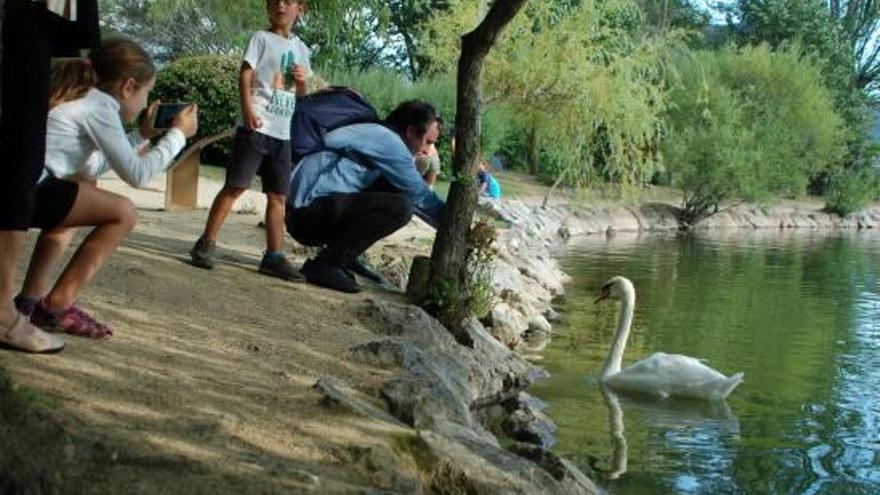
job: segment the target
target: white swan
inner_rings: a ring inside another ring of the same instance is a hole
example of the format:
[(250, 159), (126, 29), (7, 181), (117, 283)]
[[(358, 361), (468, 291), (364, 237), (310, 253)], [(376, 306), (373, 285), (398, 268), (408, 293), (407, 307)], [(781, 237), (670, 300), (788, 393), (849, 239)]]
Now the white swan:
[(663, 398), (675, 396), (709, 400), (721, 400), (728, 396), (743, 380), (743, 373), (737, 373), (729, 377), (705, 365), (697, 359), (684, 355), (657, 353), (622, 370), (621, 364), (633, 317), (635, 301), (635, 291), (631, 282), (625, 277), (615, 276), (603, 285), (596, 302), (609, 298), (621, 299), (621, 312), (615, 339), (610, 352), (600, 374), (601, 383), (614, 389), (626, 392), (634, 392), (659, 396)]

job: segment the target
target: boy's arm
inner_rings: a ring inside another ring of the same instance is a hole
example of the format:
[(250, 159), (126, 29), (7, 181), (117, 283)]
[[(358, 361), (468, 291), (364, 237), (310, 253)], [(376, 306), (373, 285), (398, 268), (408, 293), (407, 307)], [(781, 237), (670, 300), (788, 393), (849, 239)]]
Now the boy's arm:
[(292, 73), (294, 81), (295, 88), (295, 92), (297, 96), (304, 96), (307, 94), (306, 81), (306, 68), (301, 65), (295, 65), (292, 69)]
[(254, 70), (247, 62), (243, 62), (241, 66), (239, 80), (239, 92), (243, 123), (246, 128), (250, 130), (255, 130), (261, 127), (262, 123), (258, 116), (253, 112), (252, 95), (252, 90), (254, 74)]

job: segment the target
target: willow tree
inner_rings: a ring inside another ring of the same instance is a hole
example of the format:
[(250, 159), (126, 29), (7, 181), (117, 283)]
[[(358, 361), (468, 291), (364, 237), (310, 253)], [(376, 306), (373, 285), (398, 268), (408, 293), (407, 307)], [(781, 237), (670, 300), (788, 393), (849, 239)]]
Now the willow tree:
[[(675, 30), (656, 36), (640, 34), (644, 19), (638, 5), (630, 0), (573, 2), (535, 2), (526, 6), (513, 22), (486, 61), (485, 90), (487, 105), (509, 106), (529, 138), (530, 155), (535, 157), (539, 147), (559, 158), (553, 168), (541, 163), (541, 174), (577, 186), (593, 184), (598, 180), (624, 184), (641, 184), (650, 179), (660, 166), (657, 145), (662, 128), (661, 115), (664, 109), (664, 92), (661, 63), (669, 49), (679, 46), (684, 34)], [(450, 66), (457, 48), (457, 37), (477, 14), (472, 2), (463, 1), (432, 19), (431, 31), (434, 35), (431, 56), (436, 70), (444, 70), (443, 60)]]
[[(471, 228), (477, 201), (477, 190), (472, 178), (476, 175), (480, 136), (480, 116), (483, 107), (481, 81), (484, 60), (504, 29), (522, 8), (527, 0), (495, 0), (478, 27), (461, 37), (461, 53), (458, 64), (456, 110), (456, 152), (453, 158), (454, 175), (457, 179), (451, 185), (432, 251), (429, 287), (439, 287), (453, 280), (458, 285), (466, 285), (466, 238)], [(446, 321), (447, 326), (459, 342), (468, 343), (470, 339), (461, 327), (461, 321)]]
[[(446, 0), (364, 0), (357, 2), (346, 0), (313, 0), (308, 3), (307, 14), (296, 31), (314, 51), (312, 59), (314, 66), (330, 65), (350, 69), (365, 69), (381, 66), (406, 71), (414, 78), (422, 62), (420, 52), (421, 29), (434, 11), (446, 9)], [(171, 60), (184, 56), (239, 53), (253, 32), (267, 27), (266, 0), (101, 0), (102, 23), (107, 30), (126, 34), (148, 45), (161, 60)]]

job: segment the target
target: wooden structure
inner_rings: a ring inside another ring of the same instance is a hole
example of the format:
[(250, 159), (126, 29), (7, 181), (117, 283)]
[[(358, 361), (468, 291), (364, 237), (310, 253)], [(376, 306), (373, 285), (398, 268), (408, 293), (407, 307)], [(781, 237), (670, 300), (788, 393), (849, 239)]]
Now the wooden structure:
[(197, 208), (200, 157), (201, 150), (209, 145), (232, 136), (235, 129), (231, 128), (216, 135), (204, 138), (186, 148), (172, 166), (167, 170), (166, 175), (165, 210), (178, 210), (193, 209)]

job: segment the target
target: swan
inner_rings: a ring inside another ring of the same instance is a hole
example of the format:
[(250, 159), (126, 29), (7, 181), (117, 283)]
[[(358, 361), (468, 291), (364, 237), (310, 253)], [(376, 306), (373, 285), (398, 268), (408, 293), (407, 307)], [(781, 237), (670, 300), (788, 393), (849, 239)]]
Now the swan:
[(615, 276), (606, 282), (602, 287), (596, 302), (611, 298), (621, 300), (621, 312), (613, 345), (600, 373), (601, 383), (613, 389), (625, 392), (633, 392), (658, 396), (664, 399), (671, 396), (708, 400), (723, 400), (742, 382), (744, 374), (740, 372), (728, 377), (704, 364), (696, 358), (676, 354), (656, 353), (621, 370), (622, 359), (632, 323), (635, 301), (635, 290), (630, 280), (621, 276)]

